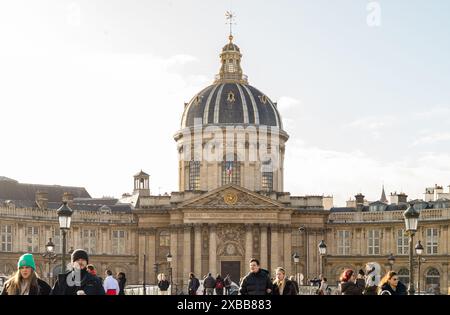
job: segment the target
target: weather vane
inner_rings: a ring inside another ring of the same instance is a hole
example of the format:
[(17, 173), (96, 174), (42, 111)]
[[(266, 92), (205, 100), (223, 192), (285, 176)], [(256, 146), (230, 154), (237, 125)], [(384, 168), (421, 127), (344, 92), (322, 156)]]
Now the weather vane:
[(232, 25), (235, 24), (235, 17), (236, 17), (234, 13), (230, 11), (227, 11), (225, 14), (227, 22), (225, 23), (230, 25), (230, 40), (232, 37)]

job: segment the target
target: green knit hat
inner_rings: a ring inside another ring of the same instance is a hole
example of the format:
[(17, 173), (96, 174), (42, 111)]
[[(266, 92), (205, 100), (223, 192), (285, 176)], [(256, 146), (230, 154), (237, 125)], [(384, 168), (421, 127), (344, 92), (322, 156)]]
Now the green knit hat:
[(26, 267), (30, 267), (34, 269), (32, 270), (36, 270), (36, 267), (35, 262), (33, 258), (33, 255), (29, 253), (22, 255), (19, 259), (18, 264), (18, 268), (26, 266)]

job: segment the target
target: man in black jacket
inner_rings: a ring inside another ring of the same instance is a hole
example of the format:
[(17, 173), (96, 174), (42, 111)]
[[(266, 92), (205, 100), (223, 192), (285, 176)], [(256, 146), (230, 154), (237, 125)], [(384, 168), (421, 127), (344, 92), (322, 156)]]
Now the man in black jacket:
[(71, 258), (73, 269), (63, 274), (59, 274), (51, 293), (51, 295), (106, 295), (100, 279), (96, 276), (91, 275), (86, 268), (89, 260), (87, 252), (81, 249), (78, 249), (73, 252)]
[(200, 283), (199, 281), (192, 272), (189, 275), (188, 290), (188, 294), (191, 295), (197, 295), (197, 291), (200, 285)]
[(241, 295), (268, 295), (272, 293), (273, 287), (270, 278), (269, 272), (260, 268), (260, 264), (258, 260), (254, 258), (250, 260), (250, 271), (244, 278), (241, 283), (241, 286), (239, 291)]

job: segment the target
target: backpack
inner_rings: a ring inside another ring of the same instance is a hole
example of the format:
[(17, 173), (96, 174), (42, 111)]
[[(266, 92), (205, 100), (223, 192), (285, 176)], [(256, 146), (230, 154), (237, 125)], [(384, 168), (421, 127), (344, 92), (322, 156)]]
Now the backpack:
[(216, 289), (222, 289), (223, 287), (223, 282), (221, 281), (217, 281), (216, 284)]

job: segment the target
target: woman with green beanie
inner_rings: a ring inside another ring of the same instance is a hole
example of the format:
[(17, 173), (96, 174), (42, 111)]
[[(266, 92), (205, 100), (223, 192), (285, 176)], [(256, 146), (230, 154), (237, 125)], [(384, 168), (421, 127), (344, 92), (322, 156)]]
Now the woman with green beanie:
[(36, 266), (32, 254), (24, 254), (19, 258), (18, 265), (18, 269), (13, 275), (5, 284), (1, 295), (49, 295), (51, 288), (47, 283), (39, 278), (36, 272)]

